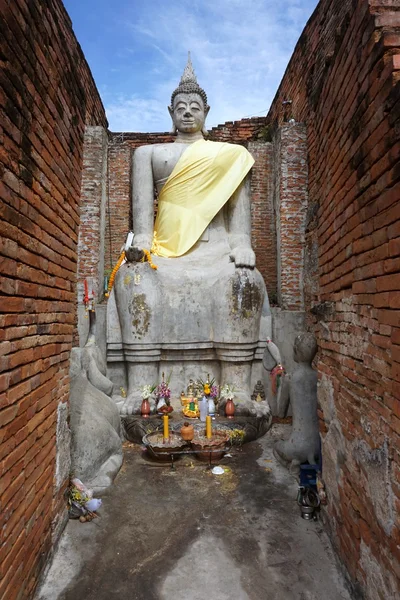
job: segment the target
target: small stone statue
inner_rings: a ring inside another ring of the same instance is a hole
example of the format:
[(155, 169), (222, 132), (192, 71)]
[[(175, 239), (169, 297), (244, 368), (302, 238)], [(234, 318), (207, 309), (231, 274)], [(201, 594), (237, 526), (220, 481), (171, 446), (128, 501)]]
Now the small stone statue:
[(300, 464), (307, 461), (311, 464), (317, 464), (320, 451), (320, 442), (317, 411), (317, 372), (310, 366), (317, 351), (317, 343), (314, 335), (310, 333), (303, 333), (296, 337), (294, 345), (294, 360), (298, 365), (290, 379), (289, 390), (292, 407), (293, 417), (292, 431), (289, 440), (279, 440), (274, 447), (274, 453), (277, 459), (288, 467), (293, 474), (298, 474)]
[(262, 380), (258, 380), (254, 388), (251, 398), (253, 401), (258, 402), (264, 401), (266, 397), (264, 387), (261, 381)]
[(193, 398), (194, 396), (194, 383), (192, 379), (190, 379), (189, 382), (189, 384), (187, 388), (187, 395), (189, 398)]

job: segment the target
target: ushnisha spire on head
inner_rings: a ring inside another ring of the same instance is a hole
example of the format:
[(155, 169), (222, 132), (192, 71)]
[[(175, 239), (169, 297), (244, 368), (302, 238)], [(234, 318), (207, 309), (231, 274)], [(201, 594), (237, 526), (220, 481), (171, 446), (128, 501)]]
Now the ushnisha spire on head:
[(203, 100), (205, 109), (208, 106), (207, 101), (207, 96), (205, 91), (199, 86), (193, 67), (189, 50), (187, 63), (183, 72), (179, 85), (173, 92), (171, 98), (171, 106), (172, 108), (175, 96), (180, 93), (196, 93), (200, 95)]

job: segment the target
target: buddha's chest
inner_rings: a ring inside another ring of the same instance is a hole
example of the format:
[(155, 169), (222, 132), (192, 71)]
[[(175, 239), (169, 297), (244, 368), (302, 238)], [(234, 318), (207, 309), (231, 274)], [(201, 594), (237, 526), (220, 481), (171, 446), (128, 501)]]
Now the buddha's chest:
[(152, 162), (153, 176), (156, 184), (168, 178), (185, 150), (189, 147), (185, 144), (169, 143), (171, 144), (163, 144), (154, 148), (152, 156)]

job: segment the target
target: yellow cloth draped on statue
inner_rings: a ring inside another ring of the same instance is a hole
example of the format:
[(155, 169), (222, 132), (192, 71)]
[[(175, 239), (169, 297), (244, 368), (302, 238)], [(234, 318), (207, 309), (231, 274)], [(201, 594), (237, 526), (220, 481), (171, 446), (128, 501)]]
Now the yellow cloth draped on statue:
[(171, 258), (181, 256), (190, 250), (199, 239), (211, 221), (233, 194), (254, 164), (254, 160), (248, 151), (242, 146), (225, 143), (199, 140), (188, 147), (180, 158), (160, 193), (158, 211), (154, 228), (154, 236), (151, 252), (159, 256)]

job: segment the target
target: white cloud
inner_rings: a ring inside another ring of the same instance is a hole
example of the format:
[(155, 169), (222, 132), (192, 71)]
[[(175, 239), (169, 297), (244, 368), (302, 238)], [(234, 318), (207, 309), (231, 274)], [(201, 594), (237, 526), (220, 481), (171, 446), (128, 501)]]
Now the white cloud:
[(211, 109), (207, 123), (209, 127), (230, 120), (235, 120), (259, 113), (266, 114), (276, 91), (296, 42), (318, 0), (249, 0), (245, 3), (241, 0), (176, 0), (167, 3), (163, 0), (155, 0), (132, 5), (131, 13), (123, 24), (129, 30), (132, 37), (132, 45), (143, 47), (144, 61), (138, 58), (132, 69), (140, 69), (142, 74), (142, 87), (123, 94), (117, 99), (104, 98), (111, 131), (166, 131), (171, 127), (166, 107), (173, 89), (177, 86), (186, 61), (187, 50), (191, 50), (192, 59), (199, 83), (207, 93)]
[(164, 114), (166, 110), (166, 106), (156, 99), (145, 99), (135, 96), (127, 97), (121, 96), (113, 102), (110, 102), (106, 107), (107, 115), (111, 131), (131, 131), (136, 132), (163, 131), (170, 126), (166, 121)]

